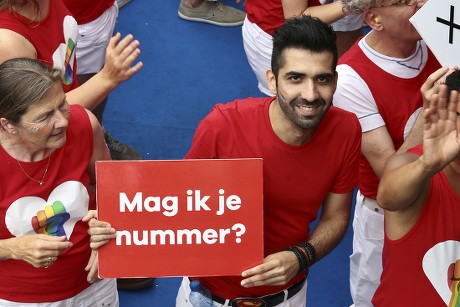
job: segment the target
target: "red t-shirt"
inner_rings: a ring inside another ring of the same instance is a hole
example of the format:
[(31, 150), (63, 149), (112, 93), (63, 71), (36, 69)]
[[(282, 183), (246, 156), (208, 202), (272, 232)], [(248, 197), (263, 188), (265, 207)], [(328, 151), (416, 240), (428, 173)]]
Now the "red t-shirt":
[[(55, 263), (48, 268), (36, 268), (24, 261), (16, 260), (8, 260), (0, 261), (0, 298), (18, 302), (50, 302), (70, 298), (91, 285), (86, 281), (87, 273), (84, 269), (88, 262), (90, 252), (88, 230), (87, 224), (80, 221), (89, 209), (95, 209), (95, 198), (89, 189), (89, 177), (86, 170), (93, 150), (93, 137), (91, 125), (87, 113), (81, 106), (72, 104), (69, 123), (66, 133), (67, 139), (65, 145), (52, 153), (43, 186), (26, 177), (16, 161), (0, 147), (0, 159), (2, 163), (0, 181), (0, 239), (19, 237), (30, 234), (41, 233), (59, 236), (65, 234), (74, 246), (58, 256)], [(20, 162), (26, 173), (33, 178), (41, 179), (48, 164), (48, 157), (38, 162)]]
[[(359, 75), (366, 83), (374, 98), (380, 114), (385, 122), (388, 131), (391, 137), (396, 151), (404, 142), (404, 134), (406, 127), (409, 119), (418, 109), (422, 107), (423, 101), (420, 90), (421, 87), (431, 73), (435, 71), (441, 66), (434, 56), (431, 51), (428, 51), (428, 59), (426, 65), (416, 77), (407, 79), (397, 77), (388, 73), (372, 62), (363, 52), (357, 42), (339, 60), (339, 64), (346, 64), (356, 71)], [(372, 199), (376, 199), (377, 191), (379, 180), (365, 156), (361, 154), (359, 177), (359, 187), (360, 191), (363, 195)]]
[(80, 25), (91, 22), (98, 18), (100, 16), (109, 8), (114, 4), (114, 0), (64, 0), (65, 4), (71, 13)]
[(78, 86), (76, 75), (76, 62), (75, 51), (78, 35), (78, 26), (75, 20), (61, 0), (50, 0), (49, 13), (45, 19), (39, 22), (35, 22), (9, 10), (0, 11), (0, 28), (7, 29), (19, 34), (29, 41), (34, 47), (37, 53), (37, 59), (52, 67), (61, 69), (63, 72), (62, 80), (64, 92), (68, 92)]
[[(409, 232), (398, 240), (391, 240), (385, 236), (383, 252), (383, 272), (381, 276), (381, 283), (376, 292), (372, 301), (375, 306), (393, 306), (397, 307), (416, 306), (444, 307), (449, 305), (452, 294), (450, 289), (454, 270), (454, 265), (460, 258), (460, 224), (457, 220), (460, 215), (460, 197), (453, 189), (442, 170), (431, 179), (430, 190), (423, 209), (415, 224)], [(422, 154), (422, 145), (407, 151), (420, 155)]]
[[(256, 24), (263, 30), (267, 33), (273, 35), (274, 31), (285, 23), (285, 18), (281, 0), (246, 0), (245, 5), (245, 10), (248, 18), (251, 22)], [(308, 5), (309, 7), (321, 5), (319, 0), (308, 0)]]
[[(249, 98), (242, 100), (238, 100), (224, 105), (220, 104), (216, 105), (208, 116), (201, 121), (192, 142), (192, 146), (185, 158), (263, 158), (264, 202), (264, 249), (265, 255), (276, 253), (287, 247), (306, 241), (309, 237), (310, 231), (309, 223), (316, 219), (318, 210), (329, 192), (342, 193), (350, 191), (356, 186), (357, 182), (361, 135), (361, 128), (355, 115), (332, 106), (308, 142), (301, 146), (294, 146), (284, 143), (273, 131), (269, 117), (269, 107), (274, 98)], [(280, 291), (301, 280), (303, 276), (296, 276), (288, 286), (244, 288), (240, 286), (241, 277), (237, 276), (230, 277), (217, 277), (199, 278), (215, 295), (231, 299), (240, 296), (261, 296)]]

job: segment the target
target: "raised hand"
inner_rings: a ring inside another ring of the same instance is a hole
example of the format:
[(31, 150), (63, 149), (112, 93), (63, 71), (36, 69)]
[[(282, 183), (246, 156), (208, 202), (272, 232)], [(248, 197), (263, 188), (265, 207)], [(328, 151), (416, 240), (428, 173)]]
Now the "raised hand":
[(140, 42), (134, 39), (133, 35), (130, 34), (121, 39), (121, 34), (118, 33), (112, 37), (107, 48), (106, 53), (105, 65), (101, 71), (105, 78), (117, 85), (122, 82), (125, 81), (140, 70), (144, 63), (140, 62), (133, 64), (140, 54)]
[(434, 172), (441, 170), (457, 156), (460, 152), (460, 140), (458, 130), (460, 123), (458, 123), (460, 120), (458, 114), (458, 92), (452, 91), (449, 96), (447, 86), (441, 84), (439, 94), (433, 94), (430, 99), (428, 108), (426, 108), (423, 115), (424, 123), (423, 143), (424, 149), (424, 153), (422, 157), (422, 161), (426, 168)]
[(424, 83), (421, 88), (421, 92), (423, 100), (424, 107), (426, 108), (430, 105), (429, 104), (430, 99), (433, 94), (437, 94), (439, 91), (440, 86), (444, 83), (445, 77), (453, 71), (453, 69), (449, 69), (448, 67), (441, 67), (430, 75)]

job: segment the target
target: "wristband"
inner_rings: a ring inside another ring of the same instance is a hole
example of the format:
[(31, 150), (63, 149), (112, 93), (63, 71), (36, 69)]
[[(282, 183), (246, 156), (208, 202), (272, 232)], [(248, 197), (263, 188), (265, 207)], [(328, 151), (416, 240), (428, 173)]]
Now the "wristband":
[(309, 266), (311, 266), (317, 261), (316, 256), (316, 251), (314, 247), (311, 243), (307, 242), (303, 242), (305, 243), (301, 243), (300, 245), (306, 252), (309, 264)]
[(299, 271), (298, 269), (297, 275), (301, 273), (307, 269), (307, 260), (305, 255), (299, 248), (294, 246), (295, 247), (290, 247), (286, 249), (283, 250), (286, 251), (290, 251), (294, 253), (298, 261), (299, 267)]

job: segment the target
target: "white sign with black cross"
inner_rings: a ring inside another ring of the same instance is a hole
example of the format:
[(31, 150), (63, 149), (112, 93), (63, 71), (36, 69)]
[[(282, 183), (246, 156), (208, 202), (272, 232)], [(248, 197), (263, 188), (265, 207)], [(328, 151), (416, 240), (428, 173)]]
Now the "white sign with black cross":
[(419, 11), (410, 18), (411, 22), (441, 64), (441, 65), (451, 67), (456, 65), (460, 67), (460, 1), (456, 0), (428, 0)]

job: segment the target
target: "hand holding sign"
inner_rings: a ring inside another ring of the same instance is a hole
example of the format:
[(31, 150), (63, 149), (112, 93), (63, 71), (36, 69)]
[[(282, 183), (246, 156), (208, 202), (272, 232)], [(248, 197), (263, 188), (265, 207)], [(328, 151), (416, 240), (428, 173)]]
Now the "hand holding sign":
[[(144, 161), (105, 161), (96, 163), (98, 206), (98, 216), (101, 221), (90, 220), (91, 231), (101, 239), (93, 243), (93, 247), (103, 246), (99, 250), (99, 272), (102, 277), (118, 277), (202, 276), (215, 275), (240, 275), (243, 270), (261, 263), (263, 259), (262, 159), (243, 159), (227, 160)], [(115, 240), (111, 240), (105, 245), (106, 240), (112, 237), (115, 230)]]
[(460, 64), (460, 3), (456, 0), (428, 0), (423, 6), (410, 20), (421, 36), (438, 60), (443, 66), (454, 66)]

